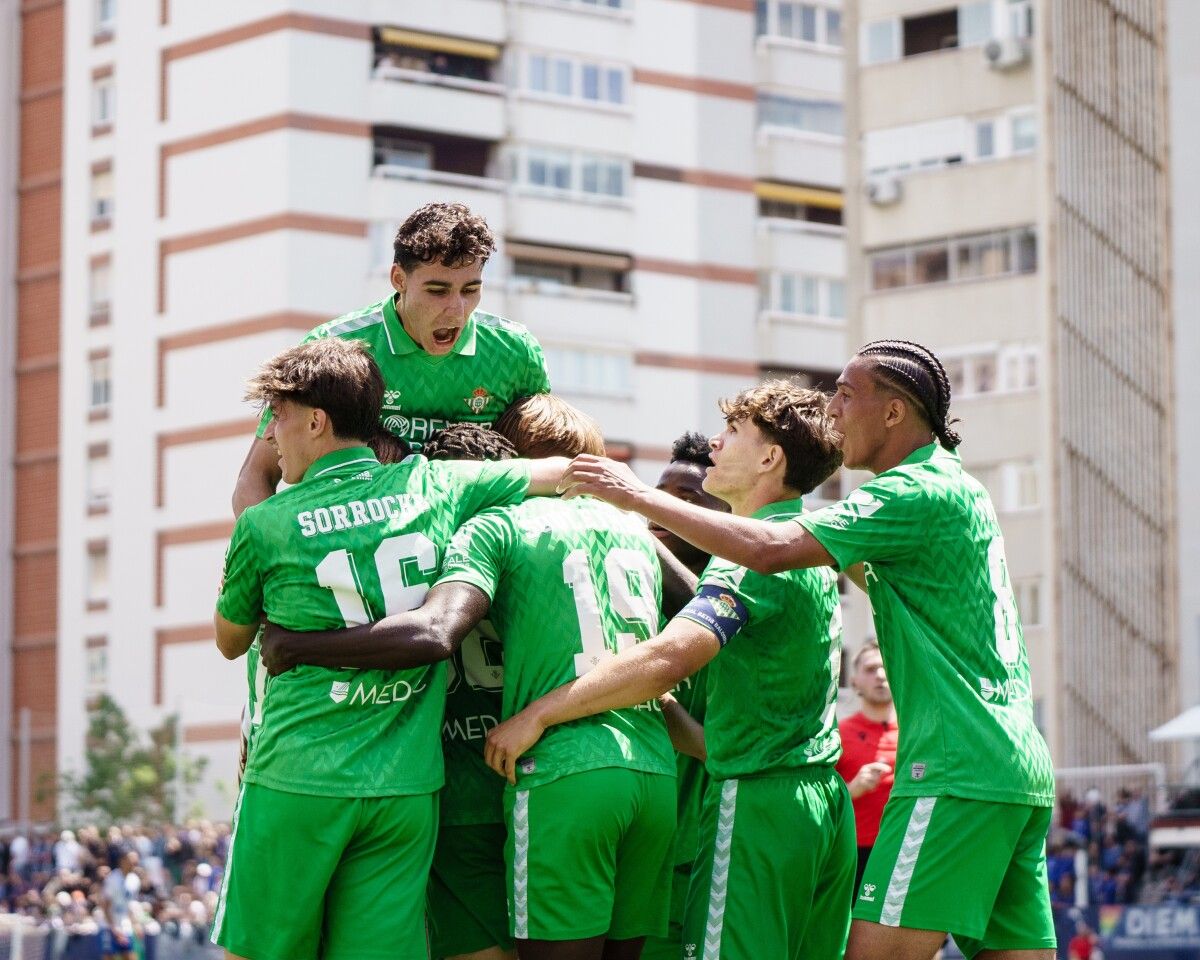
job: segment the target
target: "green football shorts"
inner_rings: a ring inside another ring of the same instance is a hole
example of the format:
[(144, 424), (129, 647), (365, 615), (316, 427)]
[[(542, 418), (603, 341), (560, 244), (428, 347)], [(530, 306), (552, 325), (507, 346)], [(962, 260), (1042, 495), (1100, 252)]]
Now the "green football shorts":
[(753, 778), (709, 782), (700, 823), (700, 845), (691, 880), (683, 926), (683, 956), (729, 960), (841, 960), (849, 932), (851, 897), (856, 864), (856, 843), (851, 801), (845, 784), (831, 766), (778, 772)]
[(517, 940), (574, 940), (606, 935), (613, 940), (665, 934), (669, 908), (672, 846), (676, 812), (675, 777), (614, 767), (579, 772), (526, 790), (505, 790), (505, 816), (509, 827), (505, 850), (510, 931)]
[(427, 960), (429, 954), (425, 926), (426, 889), (437, 829), (437, 794), (375, 798), (339, 798), (294, 794), (244, 782), (240, 792), (212, 941), (235, 955), (256, 960), (392, 960)]
[(434, 855), (429, 888), (429, 914), (431, 938), (434, 957), (456, 956), (483, 950), (493, 946), (511, 949), (513, 945), (507, 914), (504, 857), (506, 829), (503, 823), (470, 825), (443, 825), (440, 830)]
[(877, 839), (867, 864), (852, 916), (875, 923), (950, 933), (968, 959), (982, 950), (1045, 950), (1056, 946), (1046, 873), (1045, 845), (1053, 808), (946, 797), (891, 797), (886, 806)]
[(672, 878), (670, 908), (667, 932), (664, 937), (652, 936), (646, 939), (641, 956), (641, 960), (679, 960), (681, 953), (683, 916), (691, 875), (692, 863), (675, 865)]

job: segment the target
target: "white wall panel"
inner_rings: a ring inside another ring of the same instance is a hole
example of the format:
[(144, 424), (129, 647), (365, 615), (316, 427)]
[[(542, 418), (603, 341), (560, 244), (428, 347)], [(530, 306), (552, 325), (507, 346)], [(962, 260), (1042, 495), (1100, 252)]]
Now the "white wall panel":
[(278, 31), (170, 62), (167, 69), (167, 91), (169, 139), (175, 139), (297, 109), (289, 99), (289, 58), (291, 51), (287, 31)]
[[(250, 446), (252, 434), (207, 442), (167, 447), (163, 457), (163, 478), (164, 504), (160, 517), (163, 524), (170, 527), (228, 519), (236, 475)], [(244, 411), (252, 416), (255, 411), (247, 404)]]
[[(186, 623), (200, 623), (211, 621), (215, 596), (219, 586), (227, 539), (166, 547), (163, 552), (163, 609), (169, 622)], [(214, 650), (214, 657), (220, 656)]]

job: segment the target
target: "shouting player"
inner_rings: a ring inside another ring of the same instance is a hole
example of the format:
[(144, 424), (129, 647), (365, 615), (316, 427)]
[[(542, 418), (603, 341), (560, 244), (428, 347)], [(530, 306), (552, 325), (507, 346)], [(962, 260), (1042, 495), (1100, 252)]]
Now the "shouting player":
[(862, 347), (842, 372), (829, 412), (841, 434), (845, 464), (876, 475), (842, 501), (782, 525), (720, 517), (645, 487), (622, 464), (586, 457), (572, 465), (565, 486), (637, 511), (700, 547), (756, 569), (775, 570), (832, 566), (852, 573), (867, 590), (901, 732), (892, 791), (858, 892), (847, 960), (929, 960), (950, 932), (966, 955), (1009, 960), (1051, 960), (1056, 944), (1045, 871), (1045, 842), (1054, 803), (1053, 768), (1047, 747), (1033, 720), (1028, 662), (994, 506), (982, 485), (963, 471), (949, 417), (950, 385), (942, 364), (930, 350), (912, 342), (887, 339)]
[[(700, 825), (700, 846), (692, 874), (684, 921), (682, 956), (730, 960), (840, 960), (849, 926), (855, 851), (850, 797), (834, 766), (841, 752), (835, 714), (841, 647), (841, 622), (835, 576), (829, 570), (802, 570), (766, 575), (715, 558), (702, 574), (698, 594), (656, 639), (628, 650), (574, 682), (538, 700), (488, 734), (488, 764), (511, 777), (542, 750), (538, 741), (556, 736), (560, 724), (655, 697), (708, 663), (703, 745), (710, 781)], [(842, 462), (823, 393), (772, 380), (721, 404), (727, 427), (712, 443), (712, 462), (703, 489), (729, 503), (734, 515), (785, 528), (803, 512), (801, 498), (825, 481)], [(719, 525), (732, 519), (696, 506)]]
[[(375, 672), (304, 667), (270, 681), (261, 704), (262, 723), (251, 752), (234, 818), (234, 831), (212, 938), (233, 956), (262, 960), (426, 958), (425, 890), (437, 825), (436, 793), (443, 781), (440, 737), (446, 684), (444, 667)], [(328, 337), (290, 349), (267, 363), (251, 383), (249, 397), (269, 406), (272, 416), (264, 436), (291, 488), (245, 511), (236, 522), (214, 618), (218, 648), (230, 659), (244, 654), (264, 616), (298, 630), (364, 623), (420, 604), (437, 572), (441, 551), (455, 527), (476, 511), (550, 489), (566, 463), (433, 464), (417, 456), (385, 468), (365, 443), (376, 429), (384, 388), (378, 367), (362, 345)], [(361, 921), (364, 901), (379, 907), (369, 926)]]
[[(274, 662), (273, 644), (291, 648), (288, 660), (303, 663), (344, 662), (400, 669), (450, 658), (469, 631), (487, 615), (504, 647), (503, 714), (508, 717), (543, 694), (611, 659), (619, 650), (655, 634), (659, 618), (659, 569), (651, 537), (637, 520), (598, 501), (533, 498), (520, 509), (487, 510), (462, 526), (449, 549), (439, 580), (420, 609), (335, 636), (286, 634), (269, 627), (265, 643)], [(626, 707), (557, 727), (511, 776), (516, 786), (505, 791), (510, 926), (521, 960), (636, 960), (646, 935), (665, 933), (670, 891), (670, 849), (675, 822), (674, 757), (662, 717), (649, 702)], [(504, 422), (518, 449), (573, 453), (604, 450), (595, 422), (559, 399), (545, 394), (523, 400)]]

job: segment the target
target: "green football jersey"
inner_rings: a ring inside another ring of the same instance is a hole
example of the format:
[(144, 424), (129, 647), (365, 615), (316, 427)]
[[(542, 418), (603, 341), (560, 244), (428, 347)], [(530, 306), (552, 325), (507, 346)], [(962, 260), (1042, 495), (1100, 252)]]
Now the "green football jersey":
[[(442, 550), (460, 522), (483, 508), (520, 501), (528, 488), (528, 464), (519, 460), (502, 463), (429, 462), (415, 455), (396, 465), (381, 466), (367, 447), (332, 452), (312, 465), (299, 483), (246, 510), (235, 525), (216, 609), (232, 623), (253, 624), (263, 617), (296, 631), (326, 630), (366, 623), (419, 606), (436, 576)], [(268, 680), (256, 709), (261, 720), (255, 733), (244, 781), (290, 792), (339, 797), (391, 796), (435, 791), (444, 782), (440, 733), (446, 689), (445, 665), (398, 671), (331, 669), (303, 665)]]
[(488, 731), (498, 723), (501, 715), (504, 672), (502, 650), (496, 631), (490, 620), (483, 620), (465, 639), (448, 664), (448, 689), (442, 733), (445, 762), (445, 785), (440, 796), (440, 823), (444, 825), (470, 825), (503, 823), (503, 789), (505, 781), (486, 765), (483, 754)]
[[(448, 549), (439, 582), (462, 581), (480, 588), (492, 601), (489, 617), (502, 641), (504, 657), (503, 718), (510, 717), (541, 696), (578, 677), (616, 653), (657, 633), (660, 615), (661, 575), (652, 539), (639, 519), (589, 497), (564, 502), (554, 498), (532, 498), (524, 503), (479, 514), (461, 527)], [(657, 701), (553, 726), (517, 765), (519, 785), (523, 790), (580, 771), (613, 766), (674, 775), (674, 754)]]
[[(699, 840), (699, 818), (708, 778), (703, 760), (679, 752), (676, 757), (677, 797), (677, 822), (674, 843), (674, 864), (687, 864), (695, 861)], [(671, 693), (696, 721), (703, 725), (705, 718), (708, 667), (704, 666), (692, 676), (683, 679)]]
[[(550, 391), (543, 353), (537, 341), (522, 325), (479, 310), (474, 311), (449, 354), (435, 356), (426, 352), (406, 333), (396, 311), (391, 293), (380, 301), (316, 327), (301, 342), (332, 336), (362, 341), (369, 349), (381, 371), (385, 387), (381, 424), (388, 430), (417, 447), (435, 431), (455, 422), (493, 423), (516, 398)], [(257, 433), (261, 437), (271, 416), (264, 410)]]
[(798, 519), (822, 543), (842, 569), (863, 561), (868, 593), (900, 730), (893, 796), (949, 796), (1009, 803), (1053, 805), (1054, 771), (1045, 741), (1034, 724), (1028, 661), (1005, 558), (1004, 543), (991, 500), (981, 484), (963, 471), (959, 455), (934, 443), (916, 450), (897, 467), (880, 473), (839, 502)]
[[(696, 597), (678, 614), (712, 630), (723, 646), (708, 666), (705, 735), (708, 774), (721, 780), (814, 766), (833, 766), (842, 753), (836, 718), (836, 705), (842, 646), (841, 618), (835, 575), (829, 569), (791, 570), (766, 576), (714, 556), (701, 577)], [(800, 498), (770, 503), (752, 515), (775, 523), (793, 520), (803, 512)]]

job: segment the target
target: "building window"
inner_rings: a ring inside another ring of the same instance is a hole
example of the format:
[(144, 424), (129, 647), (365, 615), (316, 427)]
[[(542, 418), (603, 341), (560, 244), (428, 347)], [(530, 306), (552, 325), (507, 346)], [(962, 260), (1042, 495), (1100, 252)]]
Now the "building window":
[(628, 85), (628, 67), (541, 53), (529, 53), (526, 59), (525, 88), (533, 92), (579, 101), (616, 105), (625, 104)]
[(1036, 235), (1031, 227), (935, 241), (930, 243), (876, 251), (868, 255), (872, 290), (877, 290), (962, 280), (991, 278), (1034, 272), (1037, 267)]
[(547, 370), (552, 378), (556, 392), (604, 397), (627, 397), (633, 394), (632, 375), (633, 362), (629, 354), (606, 351), (560, 347), (544, 345)]
[(114, 202), (114, 184), (112, 170), (95, 170), (92, 175), (91, 188), (91, 218), (94, 225), (106, 223), (112, 218)]
[(1011, 150), (1013, 154), (1021, 154), (1031, 152), (1036, 148), (1037, 142), (1036, 117), (1032, 112), (1014, 113), (1010, 118), (1011, 127), (1010, 138)]
[(89, 606), (103, 605), (107, 603), (110, 589), (108, 545), (104, 540), (88, 544), (86, 563), (86, 599)]
[(116, 0), (94, 0), (94, 34), (110, 34), (115, 30)]
[(85, 680), (86, 692), (88, 696), (98, 696), (106, 691), (108, 680), (108, 667), (107, 644), (103, 642), (95, 642), (89, 639), (86, 652), (86, 673)]
[[(423, 79), (433, 82), (445, 77), (450, 85), (456, 80), (465, 80), (472, 84), (491, 83), (495, 62), (500, 54), (500, 48), (491, 44), (474, 41), (463, 41), (382, 26), (375, 31), (374, 58), (374, 71), (376, 76), (385, 79)], [(427, 74), (424, 78), (403, 76), (406, 73)]]
[(108, 508), (111, 495), (111, 464), (107, 445), (102, 445), (89, 452), (86, 477), (87, 491), (87, 507), (89, 511), (102, 511)]
[(433, 166), (433, 149), (432, 144), (385, 136), (375, 137), (374, 148), (374, 166), (397, 167), (418, 170), (431, 170)]
[(758, 0), (756, 7), (756, 31), (758, 36), (768, 36), (833, 47), (840, 47), (842, 43), (841, 20), (840, 11), (821, 4), (800, 2), (796, 0)]
[(758, 204), (758, 214), (761, 218), (800, 221), (839, 226), (843, 223), (842, 209), (839, 207), (825, 206), (760, 198)]
[(108, 258), (94, 260), (90, 266), (88, 287), (90, 316), (95, 320), (107, 317), (110, 307), (110, 296), (111, 262)]
[(1035, 346), (1025, 345), (1010, 345), (1002, 348), (996, 347), (944, 354), (943, 361), (951, 387), (952, 397), (956, 400), (994, 392), (1013, 393), (1035, 389), (1039, 383), (1040, 350)]
[(560, 251), (548, 249), (544, 254), (527, 244), (509, 244), (509, 252), (518, 251), (512, 262), (511, 277), (518, 289), (524, 288), (552, 294), (568, 290), (599, 291), (611, 293), (628, 293), (629, 257), (606, 254), (595, 254), (585, 251)]
[(760, 126), (777, 127), (836, 136), (843, 136), (843, 107), (839, 102), (799, 99), (769, 94), (759, 94), (758, 99), (758, 121)]
[(810, 275), (774, 272), (764, 276), (761, 284), (762, 288), (763, 308), (771, 312), (801, 316), (840, 320), (845, 317), (845, 287), (841, 280)]
[(1012, 585), (1020, 619), (1023, 625), (1029, 627), (1042, 625), (1041, 582), (1039, 578), (1015, 579)]
[(920, 168), (929, 168), (1002, 159), (1027, 154), (1036, 147), (1036, 115), (1031, 108), (1023, 107), (1009, 113), (977, 118), (955, 117), (865, 132), (863, 139), (865, 166), (869, 174), (901, 173)]
[(995, 156), (995, 123), (991, 120), (984, 120), (975, 124), (975, 156), (979, 159), (989, 159)]
[(88, 368), (88, 386), (89, 412), (98, 412), (107, 410), (111, 401), (111, 382), (110, 359), (106, 354), (89, 359)]
[(602, 198), (620, 198), (627, 195), (630, 179), (630, 165), (628, 160), (567, 150), (537, 147), (524, 147), (515, 149), (510, 158), (510, 175), (515, 182), (550, 192)]
[(92, 111), (92, 121), (93, 127), (106, 127), (111, 125), (115, 118), (115, 78), (111, 75), (96, 78), (93, 82)]
[[(917, 55), (984, 44), (995, 36), (994, 0), (973, 0), (958, 5), (915, 16), (864, 22), (861, 28), (860, 57), (864, 64), (880, 63)], [(1022, 16), (1018, 13), (1013, 13), (1014, 24)]]

